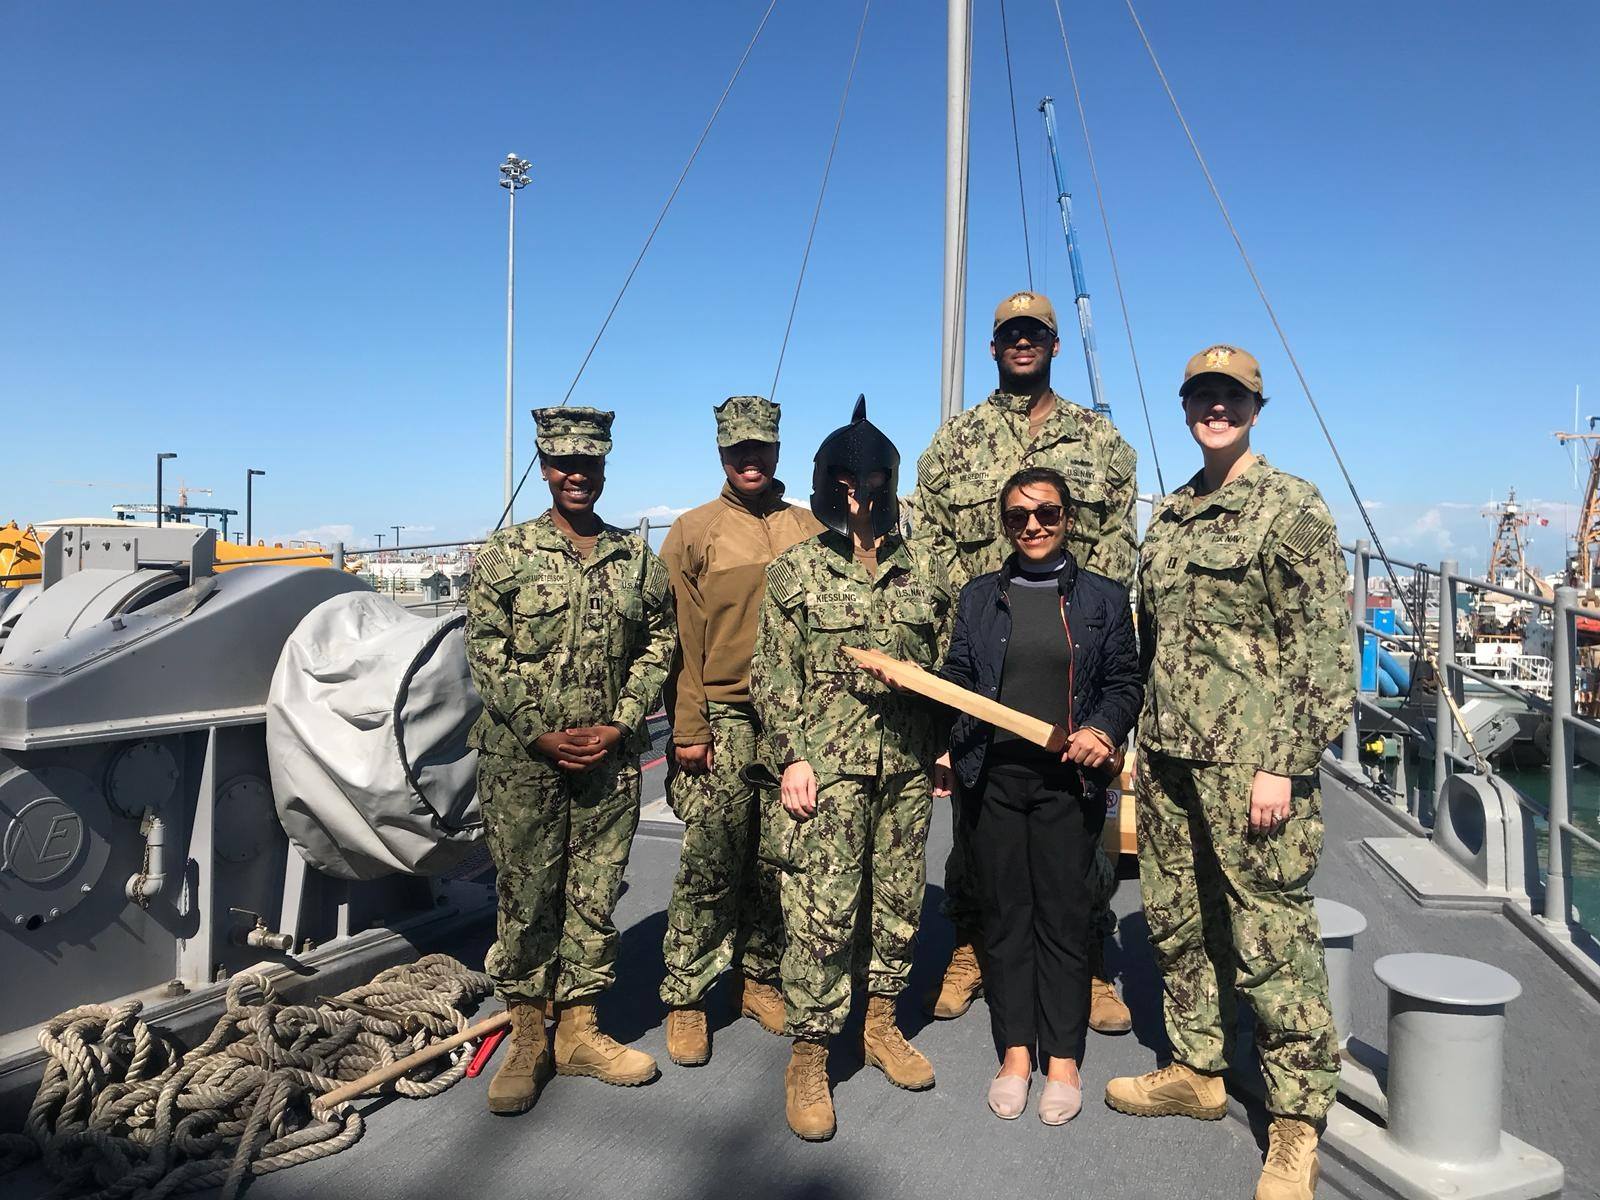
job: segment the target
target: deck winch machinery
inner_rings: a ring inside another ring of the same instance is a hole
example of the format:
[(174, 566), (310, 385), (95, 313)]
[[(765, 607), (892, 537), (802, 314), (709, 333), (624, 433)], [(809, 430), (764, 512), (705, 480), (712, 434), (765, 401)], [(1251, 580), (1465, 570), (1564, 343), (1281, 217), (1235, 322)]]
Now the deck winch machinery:
[(480, 838), (472, 754), (464, 740), (478, 704), (466, 672), (461, 615), (416, 617), (342, 571), (314, 566), (259, 565), (215, 572), (215, 530), (171, 525), (160, 529), (62, 527), (45, 540), (39, 582), (5, 592), (0, 614), (0, 976), (13, 981), (0, 1033), (0, 1059), (26, 1051), (32, 1026), (76, 1005), (132, 995), (181, 995), (251, 965), (329, 949), (373, 926), (392, 928), (435, 911), (441, 898), (438, 875), (458, 864)]

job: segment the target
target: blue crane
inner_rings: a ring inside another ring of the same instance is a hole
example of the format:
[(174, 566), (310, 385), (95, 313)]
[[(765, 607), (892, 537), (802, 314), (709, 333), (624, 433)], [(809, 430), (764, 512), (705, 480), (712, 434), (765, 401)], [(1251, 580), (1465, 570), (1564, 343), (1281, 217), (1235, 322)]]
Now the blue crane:
[(1093, 411), (1109, 417), (1111, 411), (1103, 396), (1089, 297), (1078, 249), (1078, 239), (1071, 218), (1071, 196), (1068, 190), (1058, 149), (1053, 99), (1047, 96), (1040, 102), (1039, 111), (1043, 112), (1047, 137), (1058, 190), (1058, 200), (1075, 293), (1075, 302), (1089, 381)]

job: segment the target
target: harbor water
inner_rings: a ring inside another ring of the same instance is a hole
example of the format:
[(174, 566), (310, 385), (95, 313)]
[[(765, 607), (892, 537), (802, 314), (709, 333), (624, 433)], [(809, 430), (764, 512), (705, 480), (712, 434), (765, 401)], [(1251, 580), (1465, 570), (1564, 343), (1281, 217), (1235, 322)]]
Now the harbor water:
[[(1569, 864), (1572, 902), (1585, 925), (1592, 930), (1600, 927), (1600, 852), (1574, 838), (1570, 839)], [(1570, 818), (1572, 826), (1592, 837), (1600, 837), (1600, 768), (1581, 762), (1574, 774), (1569, 792)], [(1549, 779), (1545, 769), (1514, 769), (1502, 764), (1499, 773), (1543, 810), (1549, 804)], [(1538, 821), (1540, 830), (1541, 864), (1544, 859), (1543, 818)]]

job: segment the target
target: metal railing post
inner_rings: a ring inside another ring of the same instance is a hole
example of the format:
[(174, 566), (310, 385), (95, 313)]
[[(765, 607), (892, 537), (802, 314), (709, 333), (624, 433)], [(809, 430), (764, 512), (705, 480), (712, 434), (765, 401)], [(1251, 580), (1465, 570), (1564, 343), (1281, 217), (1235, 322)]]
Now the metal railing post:
[(1565, 826), (1569, 819), (1569, 791), (1574, 759), (1575, 732), (1570, 725), (1575, 688), (1576, 662), (1573, 609), (1579, 602), (1578, 590), (1572, 587), (1556, 588), (1553, 615), (1551, 718), (1552, 722), (1549, 773), (1549, 807), (1547, 833), (1547, 863), (1543, 917), (1546, 923), (1565, 929), (1568, 923), (1568, 891), (1566, 861)]
[(1354, 768), (1359, 768), (1360, 737), (1358, 723), (1359, 701), (1363, 688), (1364, 641), (1366, 636), (1360, 625), (1366, 620), (1367, 594), (1368, 542), (1358, 539), (1354, 545), (1352, 561), (1352, 602), (1351, 629), (1354, 648), (1354, 672), (1356, 700), (1351, 707), (1351, 715), (1343, 736), (1341, 758), (1345, 765)]
[(1440, 565), (1437, 698), (1436, 707), (1434, 763), (1434, 812), (1438, 813), (1451, 768), (1450, 754), (1455, 750), (1455, 730), (1450, 701), (1453, 688), (1452, 669), (1455, 663), (1456, 572), (1459, 564), (1454, 560), (1443, 560)]
[(334, 569), (342, 571), (345, 569), (345, 545), (343, 541), (337, 541), (333, 544), (332, 565)]

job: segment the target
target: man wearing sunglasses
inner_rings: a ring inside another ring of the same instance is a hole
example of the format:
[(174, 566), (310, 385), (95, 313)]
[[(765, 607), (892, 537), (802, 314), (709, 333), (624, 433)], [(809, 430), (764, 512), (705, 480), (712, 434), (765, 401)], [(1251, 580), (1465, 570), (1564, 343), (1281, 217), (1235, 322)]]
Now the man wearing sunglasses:
[[(1056, 312), (1047, 297), (1025, 290), (1008, 297), (996, 308), (990, 349), (998, 369), (998, 389), (982, 403), (955, 416), (940, 428), (918, 463), (918, 483), (911, 501), (916, 538), (930, 540), (958, 590), (976, 576), (999, 569), (1011, 548), (997, 519), (996, 498), (1003, 481), (1024, 467), (1050, 467), (1063, 475), (1072, 491), (1075, 513), (1066, 544), (1079, 566), (1130, 586), (1138, 559), (1134, 520), (1136, 454), (1108, 419), (1059, 396), (1051, 389), (1051, 363), (1060, 350)], [(928, 996), (928, 1012), (942, 1020), (961, 1016), (983, 988), (976, 946), (979, 919), (968, 843), (958, 818), (945, 877), (945, 913), (957, 927), (956, 946), (937, 992)], [(1116, 875), (1102, 851), (1097, 854), (1093, 873), (1091, 1028), (1103, 1034), (1131, 1029), (1131, 1016), (1110, 982), (1104, 963), (1104, 941), (1117, 927), (1109, 906)]]

